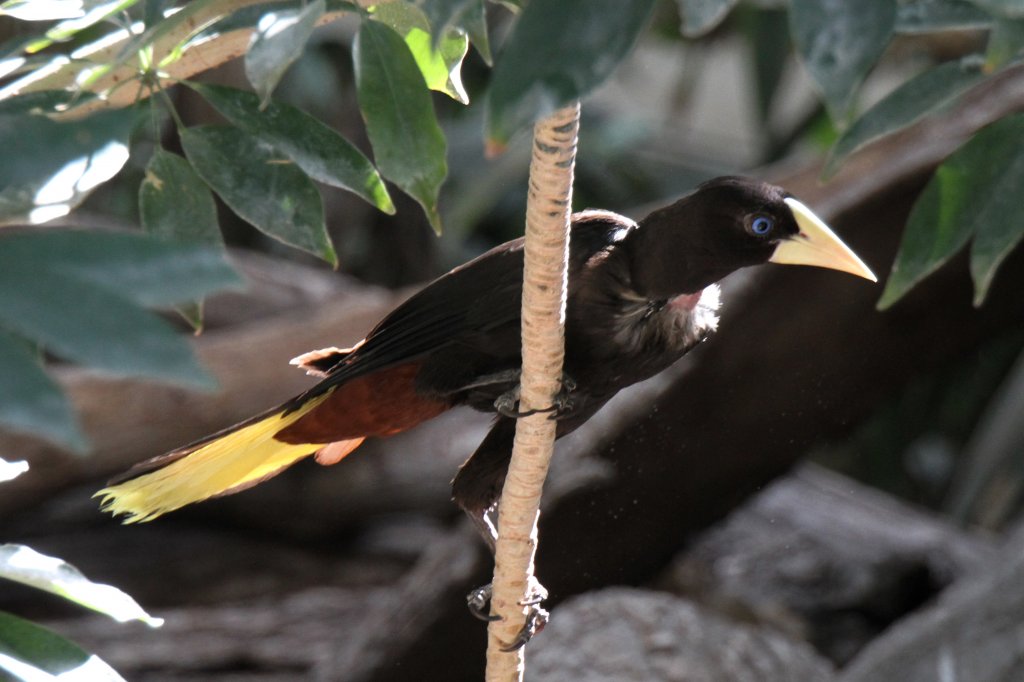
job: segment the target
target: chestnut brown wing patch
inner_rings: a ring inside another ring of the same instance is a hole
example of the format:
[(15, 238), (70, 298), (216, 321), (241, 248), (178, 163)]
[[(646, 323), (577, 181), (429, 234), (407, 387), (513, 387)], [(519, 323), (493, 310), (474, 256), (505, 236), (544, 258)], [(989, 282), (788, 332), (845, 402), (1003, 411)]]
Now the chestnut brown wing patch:
[(315, 408), (275, 435), (275, 439), (289, 444), (310, 443), (329, 443), (373, 436), (387, 436), (409, 429), (442, 413), (452, 406), (448, 401), (424, 396), (416, 391), (415, 382), (421, 363), (406, 363), (354, 378), (337, 387)]

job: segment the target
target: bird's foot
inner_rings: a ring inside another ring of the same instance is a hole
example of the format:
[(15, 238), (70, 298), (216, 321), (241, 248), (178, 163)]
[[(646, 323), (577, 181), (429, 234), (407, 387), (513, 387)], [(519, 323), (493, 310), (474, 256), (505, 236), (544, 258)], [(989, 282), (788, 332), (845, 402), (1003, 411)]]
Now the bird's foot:
[(530, 605), (524, 625), (519, 631), (513, 641), (506, 646), (500, 649), (505, 652), (513, 652), (523, 647), (538, 633), (545, 627), (549, 619), (549, 613), (538, 605)]
[(552, 413), (550, 419), (556, 419), (574, 408), (574, 401), (571, 394), (577, 387), (575, 380), (563, 373), (561, 380), (561, 385), (558, 393), (554, 396), (553, 403), (550, 407), (521, 411), (517, 409), (520, 398), (520, 389), (518, 385), (513, 389), (499, 396), (494, 402), (494, 408), (499, 415), (515, 419), (542, 413)]
[(489, 614), (489, 606), (492, 594), (492, 585), (489, 583), (471, 591), (466, 598), (468, 607), (471, 614), (476, 618), (483, 621), (488, 622), (499, 620), (500, 616)]
[[(524, 624), (510, 644), (501, 650), (508, 652), (517, 650), (526, 644), (535, 635), (542, 630), (549, 620), (549, 613), (539, 605), (549, 596), (547, 590), (537, 580), (531, 575), (526, 598), (520, 602), (520, 605), (529, 607)], [(472, 615), (481, 620), (488, 622), (499, 620), (500, 616), (488, 614), (488, 608), (492, 594), (492, 587), (490, 583), (474, 590), (467, 595), (467, 604)]]

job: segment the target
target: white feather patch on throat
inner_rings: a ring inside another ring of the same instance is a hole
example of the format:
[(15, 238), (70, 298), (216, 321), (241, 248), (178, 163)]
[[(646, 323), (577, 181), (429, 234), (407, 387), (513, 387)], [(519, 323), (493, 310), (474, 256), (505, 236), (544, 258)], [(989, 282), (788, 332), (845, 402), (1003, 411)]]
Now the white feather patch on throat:
[(704, 332), (711, 332), (717, 329), (719, 318), (718, 313), (721, 302), (721, 290), (717, 284), (711, 284), (702, 291), (700, 298), (689, 317), (689, 322), (693, 330)]

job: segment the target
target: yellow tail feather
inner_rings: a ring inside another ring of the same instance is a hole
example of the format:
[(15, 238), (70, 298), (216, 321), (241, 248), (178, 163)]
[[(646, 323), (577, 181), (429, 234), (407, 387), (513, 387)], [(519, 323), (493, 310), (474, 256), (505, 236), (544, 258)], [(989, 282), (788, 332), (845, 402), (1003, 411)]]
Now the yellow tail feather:
[(126, 515), (125, 523), (145, 522), (191, 503), (243, 489), (273, 476), (297, 461), (312, 454), (326, 444), (289, 444), (274, 439), (274, 435), (310, 411), (326, 398), (326, 394), (311, 401), (297, 410), (286, 415), (282, 410), (208, 442), (200, 444), (191, 452), (156, 470), (105, 488), (97, 492), (93, 497), (102, 497), (101, 508), (116, 515)]

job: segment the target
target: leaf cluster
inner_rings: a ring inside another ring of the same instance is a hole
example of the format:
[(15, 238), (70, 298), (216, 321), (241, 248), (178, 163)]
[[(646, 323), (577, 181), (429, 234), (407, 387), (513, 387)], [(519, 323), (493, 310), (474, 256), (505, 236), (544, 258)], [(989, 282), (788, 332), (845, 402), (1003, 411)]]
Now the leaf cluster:
[[(132, 144), (165, 109), (170, 111), (183, 154), (160, 147), (160, 133), (137, 194), (143, 230), (158, 239), (150, 244), (122, 234), (60, 261), (47, 253), (90, 241), (81, 234), (0, 236), (4, 295), (0, 295), (0, 363), (14, 380), (0, 398), (0, 424), (42, 433), (80, 450), (85, 446), (66, 401), (38, 364), (39, 350), (114, 373), (135, 374), (196, 385), (206, 380), (168, 326), (139, 308), (143, 305), (175, 305), (198, 326), (203, 294), (233, 282), (223, 265), (208, 259), (188, 296), (179, 285), (180, 272), (148, 266), (152, 287), (167, 292), (160, 300), (136, 300), (124, 285), (94, 283), (83, 271), (118, 273), (109, 262), (131, 262), (146, 243), (152, 262), (174, 258), (195, 268), (203, 249), (222, 249), (214, 196), (266, 235), (338, 266), (316, 182), (346, 190), (384, 213), (395, 212), (388, 181), (417, 201), (436, 230), (441, 228), (438, 194), (447, 174), (447, 144), (436, 115), (431, 90), (468, 104), (460, 69), (471, 43), (493, 67), (484, 104), (486, 145), (495, 152), (533, 121), (598, 86), (630, 50), (654, 9), (654, 0), (562, 0), (557, 3), (505, 4), (519, 15), (495, 60), (491, 51), (485, 0), (396, 0), (371, 6), (336, 0), (283, 1), (199, 0), (194, 2), (70, 0), (40, 3), (11, 0), (0, 5), (0, 13), (41, 27), (40, 32), (1, 45), (0, 134), (6, 161), (0, 172), (0, 225), (43, 223), (65, 215), (126, 166)], [(796, 53), (819, 88), (827, 109), (841, 130), (825, 167), (827, 178), (856, 150), (955, 103), (1016, 62), (1024, 37), (1024, 11), (1018, 3), (987, 0), (791, 0), (786, 23)], [(1012, 190), (1024, 183), (1019, 120), (1010, 118), (983, 130), (942, 165), (917, 204), (879, 306), (887, 307), (972, 240), (971, 268), (980, 305), (1000, 263), (1024, 235), (1024, 220)], [(316, 117), (273, 98), (273, 91), (319, 25), (347, 14), (358, 22), (351, 48), (357, 95), (373, 158)], [(937, 64), (904, 82), (871, 108), (855, 117), (861, 84), (894, 38), (899, 35), (954, 30), (988, 31), (984, 51)], [(189, 81), (199, 59), (243, 37), (246, 71), (254, 92)], [(683, 36), (696, 37), (715, 30), (738, 4), (736, 0), (677, 0)], [(224, 118), (221, 124), (184, 126), (165, 91), (179, 82), (197, 92)], [(763, 70), (774, 60), (765, 49)]]
[[(91, 239), (81, 234), (0, 236), (0, 260), (7, 254), (18, 264), (0, 274), (7, 296), (0, 295), (0, 363), (14, 380), (0, 397), (0, 425), (44, 434), (79, 451), (87, 447), (64, 396), (38, 363), (39, 350), (109, 372), (146, 376), (191, 385), (210, 385), (170, 327), (137, 306), (175, 306), (198, 327), (203, 294), (235, 282), (215, 253), (223, 248), (214, 197), (266, 235), (338, 266), (317, 183), (344, 189), (386, 214), (396, 211), (385, 178), (418, 202), (436, 231), (442, 229), (437, 197), (447, 173), (446, 142), (436, 116), (431, 90), (468, 104), (460, 72), (471, 38), (484, 59), (492, 61), (484, 0), (387, 2), (367, 8), (341, 1), (257, 2), (250, 0), (199, 0), (189, 3), (80, 0), (50, 3), (3, 2), (0, 13), (28, 22), (46, 22), (40, 35), (0, 48), (12, 68), (0, 92), (0, 139), (9, 155), (0, 176), (0, 225), (39, 224), (67, 215), (97, 187), (125, 169), (133, 140), (150, 135), (156, 143), (137, 194), (142, 229), (156, 239), (147, 242), (125, 234), (96, 241), (96, 248), (74, 250)], [(527, 7), (497, 62), (487, 106), (489, 145), (498, 149), (541, 114), (580, 96), (602, 81), (632, 46), (654, 2), (572, 1)], [(271, 96), (286, 70), (297, 60), (318, 24), (344, 15), (358, 19), (352, 53), (358, 99), (374, 160), (316, 117)], [(180, 79), (195, 70), (194, 59), (239, 36), (246, 37), (245, 70), (254, 92)], [(195, 126), (183, 124), (165, 90), (180, 83), (202, 96), (223, 118), (223, 123)], [(163, 297), (138, 302), (111, 262), (132, 263), (142, 244), (154, 251), (146, 265), (135, 263)], [(146, 125), (169, 110), (183, 154), (161, 146), (162, 134)], [(72, 268), (111, 275), (102, 287)], [(148, 265), (173, 258), (188, 274)], [(70, 257), (58, 260), (51, 257), (57, 243)], [(590, 58), (599, 47), (610, 54), (603, 61)], [(563, 33), (580, 39), (554, 41)]]

